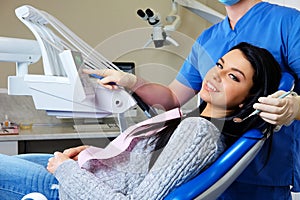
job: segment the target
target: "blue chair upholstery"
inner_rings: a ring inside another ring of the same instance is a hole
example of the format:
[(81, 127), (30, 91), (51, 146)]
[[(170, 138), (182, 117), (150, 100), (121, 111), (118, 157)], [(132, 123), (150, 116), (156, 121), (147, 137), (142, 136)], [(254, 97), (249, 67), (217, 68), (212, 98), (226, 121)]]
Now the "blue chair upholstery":
[[(248, 131), (240, 138), (217, 159), (211, 166), (191, 180), (172, 190), (164, 200), (187, 200), (192, 199), (211, 200), (215, 199), (223, 193), (231, 184), (242, 172), (249, 164), (254, 158), (257, 154), (263, 145), (266, 139), (260, 131), (256, 129), (253, 129)], [(293, 88), (294, 84), (294, 77), (288, 73), (284, 72), (282, 75), (281, 84), (280, 82), (279, 90), (289, 91)]]

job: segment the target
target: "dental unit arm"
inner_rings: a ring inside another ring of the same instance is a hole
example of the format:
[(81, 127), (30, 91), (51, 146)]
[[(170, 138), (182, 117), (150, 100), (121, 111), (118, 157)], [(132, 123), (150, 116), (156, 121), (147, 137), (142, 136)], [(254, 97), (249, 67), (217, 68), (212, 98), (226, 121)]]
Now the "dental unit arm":
[(21, 76), (28, 73), (28, 66), (33, 63), (37, 62), (40, 59), (41, 55), (38, 43), (34, 40), (30, 40), (14, 38), (0, 37), (0, 61), (3, 62), (15, 62), (16, 64), (16, 70), (17, 74)]
[[(112, 114), (121, 114), (136, 105), (136, 102), (130, 94), (122, 88), (112, 91), (104, 88), (95, 83), (95, 81), (86, 74), (80, 72), (82, 68), (99, 69), (108, 69), (121, 70), (83, 41), (59, 21), (55, 18), (47, 13), (26, 5), (16, 9), (16, 15), (33, 33), (37, 41), (8, 38), (0, 38), (1, 44), (11, 43), (12, 45), (0, 47), (0, 61), (11, 62), (17, 62), (16, 76), (8, 76), (8, 94), (13, 95), (31, 95), (33, 99), (36, 109), (46, 110), (48, 115), (52, 115), (62, 117), (85, 117), (100, 118)], [(28, 65), (39, 60), (42, 55), (44, 75), (28, 74)]]

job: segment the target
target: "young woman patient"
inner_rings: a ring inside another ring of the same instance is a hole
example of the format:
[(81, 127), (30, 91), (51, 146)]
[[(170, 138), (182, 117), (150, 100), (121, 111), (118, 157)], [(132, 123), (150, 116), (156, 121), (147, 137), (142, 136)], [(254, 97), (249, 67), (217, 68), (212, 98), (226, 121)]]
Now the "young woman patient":
[[(273, 126), (261, 120), (258, 116), (254, 116), (248, 120), (240, 123), (233, 122), (234, 117), (243, 118), (253, 111), (252, 105), (256, 102), (259, 97), (271, 94), (277, 90), (281, 76), (280, 67), (273, 57), (267, 50), (253, 46), (247, 43), (240, 43), (223, 56), (206, 75), (203, 81), (200, 96), (203, 101), (198, 109), (184, 117), (168, 121), (165, 128), (156, 134), (151, 136), (134, 139), (125, 151), (114, 157), (107, 159), (95, 159), (87, 161), (83, 166), (79, 167), (77, 160), (79, 154), (88, 147), (82, 146), (68, 149), (63, 152), (56, 152), (52, 155), (33, 154), (12, 156), (0, 155), (0, 199), (19, 200), (25, 195), (32, 192), (40, 192), (49, 199), (73, 200), (84, 199), (138, 199), (153, 200), (162, 199), (175, 187), (189, 180), (210, 164), (230, 145), (246, 131), (254, 127), (260, 128), (266, 133), (272, 132)], [(97, 73), (101, 75), (100, 71), (90, 71), (86, 73)]]

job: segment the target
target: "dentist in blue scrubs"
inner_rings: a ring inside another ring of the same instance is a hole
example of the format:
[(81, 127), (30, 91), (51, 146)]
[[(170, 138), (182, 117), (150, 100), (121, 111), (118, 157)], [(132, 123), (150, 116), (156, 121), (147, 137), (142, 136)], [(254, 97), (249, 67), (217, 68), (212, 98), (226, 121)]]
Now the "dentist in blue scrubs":
[[(217, 61), (219, 57), (231, 47), (240, 42), (245, 41), (267, 49), (271, 52), (280, 64), (283, 71), (288, 71), (295, 75), (297, 82), (294, 90), (299, 94), (300, 90), (300, 12), (294, 9), (279, 6), (258, 0), (218, 0), (224, 4), (227, 12), (227, 16), (222, 22), (211, 27), (201, 34), (194, 45), (190, 54), (182, 68), (177, 79), (181, 83), (193, 88), (197, 91), (203, 76), (209, 70), (203, 68), (201, 57), (199, 53), (204, 51), (213, 62)], [(296, 192), (300, 192), (300, 122), (292, 119), (299, 119), (299, 96), (294, 99), (290, 98), (277, 103), (281, 111), (276, 111), (276, 106), (274, 99), (261, 98), (261, 102), (266, 104), (255, 104), (254, 107), (264, 111), (260, 115), (264, 120), (278, 124), (286, 124), (290, 126), (282, 126), (281, 130), (273, 135), (272, 139), (267, 142), (260, 153), (255, 159), (229, 188), (224, 193), (218, 200), (248, 200), (291, 200), (291, 191)], [(188, 82), (189, 79), (193, 79), (193, 83)], [(272, 104), (274, 107), (267, 105)]]
[[(257, 0), (219, 0), (226, 7), (227, 15), (223, 21), (207, 29), (198, 37), (175, 80), (168, 86), (147, 82), (135, 76), (125, 76), (120, 72), (109, 70), (102, 72), (105, 77), (99, 82), (108, 88), (114, 87), (106, 83), (114, 81), (131, 90), (136, 92), (147, 104), (160, 107), (167, 110), (184, 104), (199, 92), (203, 78), (207, 72), (218, 60), (224, 54), (232, 47), (241, 42), (247, 42), (268, 49), (278, 61), (283, 71), (287, 71), (293, 74), (296, 79), (295, 92), (300, 93), (300, 12), (295, 9), (280, 6)], [(289, 96), (283, 99), (275, 98), (281, 95), (282, 91), (269, 96), (260, 98), (258, 103), (254, 104), (254, 108), (262, 111), (259, 115), (267, 122), (278, 125), (282, 125), (281, 129), (268, 140), (256, 158), (228, 189), (220, 196), (219, 200), (291, 200), (291, 191), (300, 193), (300, 120), (300, 96)]]

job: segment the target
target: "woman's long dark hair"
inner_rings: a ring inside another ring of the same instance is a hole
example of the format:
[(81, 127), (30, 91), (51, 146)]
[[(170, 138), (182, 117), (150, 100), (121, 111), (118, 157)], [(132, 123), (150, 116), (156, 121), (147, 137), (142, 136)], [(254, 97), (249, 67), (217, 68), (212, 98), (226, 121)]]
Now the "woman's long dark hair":
[[(256, 103), (259, 97), (267, 96), (277, 91), (280, 82), (281, 76), (281, 71), (280, 67), (278, 63), (275, 59), (270, 52), (263, 48), (257, 47), (252, 45), (248, 43), (242, 42), (229, 50), (239, 49), (245, 57), (251, 64), (254, 70), (253, 81), (253, 86), (250, 91), (250, 94), (243, 103), (242, 108), (237, 108), (231, 115), (221, 119), (211, 119), (212, 123), (213, 123), (219, 128), (222, 133), (232, 139), (231, 143), (237, 139), (244, 133), (249, 130), (253, 128), (259, 128), (263, 133), (268, 134), (273, 132), (274, 126), (264, 121), (257, 115), (251, 117), (241, 123), (237, 123), (232, 120), (235, 118), (240, 118), (242, 119), (247, 116), (254, 111), (253, 104)], [(158, 151), (165, 146), (169, 139), (172, 134), (180, 122), (180, 119), (176, 119), (168, 122), (166, 129), (162, 130), (159, 134), (158, 140), (156, 144), (155, 150)], [(187, 117), (194, 116), (199, 116), (199, 110), (197, 110), (187, 115)]]
[(232, 118), (244, 118), (253, 112), (253, 104), (256, 103), (259, 97), (267, 96), (277, 91), (278, 89), (281, 77), (281, 71), (280, 66), (271, 53), (265, 49), (257, 47), (247, 43), (243, 42), (233, 47), (231, 50), (237, 49), (241, 51), (246, 58), (251, 64), (254, 70), (253, 82), (254, 84), (250, 91), (250, 94), (247, 98), (243, 103), (243, 107), (235, 110), (233, 114), (225, 118), (225, 122), (222, 133), (235, 136), (239, 137), (243, 133), (253, 128), (258, 128), (266, 134), (273, 132), (274, 126), (264, 121), (257, 115), (254, 116), (240, 123), (235, 123)]

